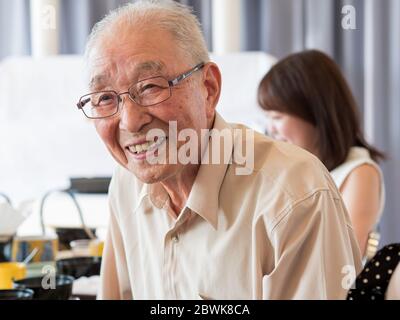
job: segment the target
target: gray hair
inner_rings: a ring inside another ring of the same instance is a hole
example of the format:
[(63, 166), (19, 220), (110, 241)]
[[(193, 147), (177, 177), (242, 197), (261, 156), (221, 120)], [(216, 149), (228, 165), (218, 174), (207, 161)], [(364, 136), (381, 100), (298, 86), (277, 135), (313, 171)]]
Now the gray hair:
[(112, 11), (95, 25), (90, 35), (86, 46), (85, 57), (88, 60), (91, 51), (96, 45), (100, 38), (105, 35), (113, 29), (112, 27), (122, 25), (129, 28), (135, 25), (140, 25), (149, 24), (158, 26), (164, 30), (168, 31), (176, 38), (176, 43), (184, 53), (186, 53), (193, 59), (193, 63), (208, 62), (210, 59), (204, 37), (202, 33), (199, 21), (193, 13), (191, 8), (171, 0), (143, 0), (133, 3), (129, 3)]

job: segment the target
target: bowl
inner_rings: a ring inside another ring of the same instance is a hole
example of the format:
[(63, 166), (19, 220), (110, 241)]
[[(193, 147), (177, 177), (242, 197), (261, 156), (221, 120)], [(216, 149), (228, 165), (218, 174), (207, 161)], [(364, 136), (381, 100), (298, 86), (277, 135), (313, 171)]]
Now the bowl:
[[(29, 278), (25, 278), (20, 280), (14, 281), (14, 287), (17, 289), (30, 289), (34, 291), (33, 299), (38, 300), (67, 300), (71, 298), (72, 294), (72, 289), (74, 278), (70, 276), (64, 275), (54, 275), (54, 286), (52, 289), (51, 284), (52, 284), (51, 275), (44, 275), (44, 276)], [(51, 287), (47, 288), (46, 285)], [(50, 277), (48, 279), (44, 277)]]
[[(60, 250), (70, 250), (71, 248), (70, 243), (75, 240), (90, 239), (90, 238), (86, 232), (85, 229), (81, 228), (65, 227), (56, 227), (55, 230), (59, 240)], [(91, 228), (90, 231), (94, 234), (92, 235), (96, 235), (96, 230), (95, 228)]]
[(56, 262), (57, 273), (71, 276), (77, 279), (81, 277), (89, 277), (100, 274), (101, 262), (101, 257), (91, 257), (76, 257), (61, 259)]
[(34, 293), (31, 289), (12, 289), (8, 290), (0, 290), (0, 300), (32, 300)]
[(70, 243), (71, 250), (74, 256), (89, 256), (89, 249), (90, 241), (92, 240), (86, 239), (82, 239), (78, 240), (75, 240)]
[(101, 257), (104, 245), (104, 242), (98, 239), (91, 239), (93, 240), (85, 239), (81, 239), (79, 240), (75, 240), (70, 243), (70, 245), (72, 252), (75, 257), (82, 256), (86, 257), (89, 256), (94, 256)]

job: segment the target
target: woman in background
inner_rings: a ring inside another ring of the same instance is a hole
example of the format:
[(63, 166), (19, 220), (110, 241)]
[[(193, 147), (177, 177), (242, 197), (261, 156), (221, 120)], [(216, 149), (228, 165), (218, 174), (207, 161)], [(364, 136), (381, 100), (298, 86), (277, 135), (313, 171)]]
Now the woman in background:
[(366, 142), (361, 130), (355, 100), (339, 68), (332, 59), (320, 51), (311, 50), (290, 55), (276, 64), (263, 78), (258, 88), (258, 100), (260, 105), (266, 112), (268, 120), (267, 131), (273, 138), (295, 144), (307, 150), (317, 156), (329, 170), (342, 196), (350, 217), (362, 253), (366, 256), (368, 238), (378, 222), (384, 206), (384, 191), (383, 176), (377, 162), (385, 156), (378, 150)]

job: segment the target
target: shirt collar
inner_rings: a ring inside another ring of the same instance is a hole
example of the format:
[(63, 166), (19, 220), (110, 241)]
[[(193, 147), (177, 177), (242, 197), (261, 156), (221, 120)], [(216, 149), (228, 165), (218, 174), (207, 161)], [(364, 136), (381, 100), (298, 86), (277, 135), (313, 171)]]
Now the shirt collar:
[[(215, 119), (213, 129), (211, 133), (208, 146), (208, 150), (214, 150), (212, 146), (219, 146), (219, 163), (211, 163), (211, 159), (207, 164), (204, 160), (207, 154), (204, 156), (197, 175), (191, 190), (186, 206), (201, 216), (211, 224), (216, 230), (218, 225), (218, 219), (219, 197), (220, 189), (224, 179), (228, 166), (231, 161), (233, 146), (233, 136), (231, 127), (225, 122), (221, 116), (217, 113)], [(230, 135), (231, 143), (227, 145), (220, 138), (220, 134), (225, 131), (225, 132)], [(226, 160), (224, 155), (228, 155)], [(225, 150), (224, 148), (230, 148)]]
[(138, 203), (139, 203), (147, 196), (148, 196), (152, 204), (158, 208), (159, 209), (163, 208), (167, 201), (169, 197), (167, 193), (160, 183), (156, 183), (152, 184), (143, 184), (139, 197), (139, 199)]

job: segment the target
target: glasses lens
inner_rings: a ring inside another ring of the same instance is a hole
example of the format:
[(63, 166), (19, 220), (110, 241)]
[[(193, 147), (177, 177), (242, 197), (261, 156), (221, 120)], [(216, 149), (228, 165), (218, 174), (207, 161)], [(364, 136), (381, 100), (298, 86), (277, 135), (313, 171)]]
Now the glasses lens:
[(87, 117), (92, 118), (101, 118), (108, 117), (113, 115), (117, 112), (118, 108), (118, 97), (116, 93), (111, 91), (106, 91), (102, 92), (98, 92), (86, 95), (81, 98), (80, 103), (83, 111)]
[(143, 80), (137, 83), (130, 88), (129, 92), (132, 99), (137, 103), (143, 106), (148, 106), (157, 104), (162, 102), (166, 100), (170, 97), (171, 93), (170, 87), (168, 82), (165, 78), (161, 77), (154, 77), (154, 78)]

